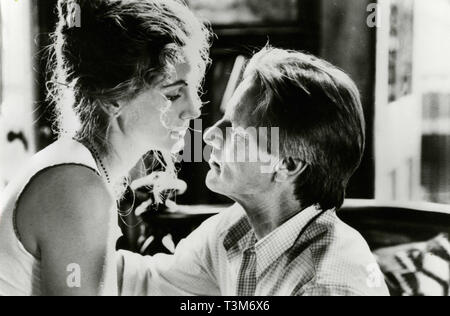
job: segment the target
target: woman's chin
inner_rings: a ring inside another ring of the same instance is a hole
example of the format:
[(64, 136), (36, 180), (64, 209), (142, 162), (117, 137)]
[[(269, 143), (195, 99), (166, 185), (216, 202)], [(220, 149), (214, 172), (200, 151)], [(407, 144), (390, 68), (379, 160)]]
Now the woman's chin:
[(184, 149), (185, 145), (185, 133), (177, 132), (171, 132), (169, 135), (168, 143), (170, 143), (170, 152), (175, 153), (173, 154), (181, 152)]
[(170, 152), (174, 154), (180, 153), (184, 149), (185, 145), (185, 143), (184, 139), (180, 139), (180, 140), (174, 142), (172, 139), (172, 144), (170, 148)]

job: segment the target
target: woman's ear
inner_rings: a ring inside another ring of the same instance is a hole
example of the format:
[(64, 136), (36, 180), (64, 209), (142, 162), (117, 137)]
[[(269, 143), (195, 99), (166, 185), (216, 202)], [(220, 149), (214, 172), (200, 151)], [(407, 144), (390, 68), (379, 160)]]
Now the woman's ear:
[(274, 177), (275, 181), (280, 183), (285, 182), (296, 179), (299, 176), (305, 171), (308, 166), (303, 160), (290, 157), (281, 159), (275, 168), (275, 175)]
[(101, 105), (106, 114), (110, 117), (110, 126), (115, 126), (117, 130), (118, 130), (124, 134), (125, 134), (124, 121), (122, 115), (121, 117), (122, 111), (123, 107), (124, 109), (124, 104), (123, 104), (119, 102), (112, 102), (110, 103)]
[(101, 105), (104, 111), (109, 115), (115, 118), (117, 118), (120, 116), (123, 106), (118, 102), (112, 102), (110, 103)]

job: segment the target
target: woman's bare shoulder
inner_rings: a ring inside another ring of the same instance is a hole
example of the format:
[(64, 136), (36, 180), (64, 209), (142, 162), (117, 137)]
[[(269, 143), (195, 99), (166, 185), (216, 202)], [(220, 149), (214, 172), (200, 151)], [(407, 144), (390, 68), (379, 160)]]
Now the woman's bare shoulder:
[(36, 199), (47, 208), (53, 205), (64, 206), (69, 206), (70, 203), (79, 203), (84, 204), (89, 203), (112, 202), (110, 195), (104, 182), (100, 176), (92, 169), (85, 166), (68, 164), (53, 167), (44, 170), (35, 175), (27, 186), (22, 195), (21, 200), (27, 199), (36, 201)]
[(100, 176), (93, 170), (87, 167), (79, 165), (61, 165), (44, 170), (35, 175), (21, 195), (16, 211), (16, 223), (22, 241), (27, 249), (34, 254), (39, 251), (38, 241), (56, 237), (68, 230), (76, 230), (82, 233), (88, 233), (96, 225), (102, 225), (109, 217), (112, 206), (113, 200)]

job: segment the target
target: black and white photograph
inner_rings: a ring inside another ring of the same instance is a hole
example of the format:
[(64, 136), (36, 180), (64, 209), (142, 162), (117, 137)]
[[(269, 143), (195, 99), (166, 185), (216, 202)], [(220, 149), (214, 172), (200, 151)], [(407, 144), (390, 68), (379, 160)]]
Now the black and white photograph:
[[(150, 304), (183, 313), (267, 312), (298, 303), (297, 296), (450, 296), (450, 0), (0, 0), (0, 296), (135, 296), (155, 298)], [(281, 306), (276, 298), (289, 297)]]

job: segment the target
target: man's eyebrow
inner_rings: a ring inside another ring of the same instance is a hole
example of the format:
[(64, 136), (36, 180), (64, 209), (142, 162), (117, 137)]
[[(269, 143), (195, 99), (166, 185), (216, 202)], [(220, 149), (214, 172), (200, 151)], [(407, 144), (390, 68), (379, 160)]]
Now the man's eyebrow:
[(164, 89), (171, 88), (178, 86), (188, 86), (188, 84), (186, 80), (179, 80), (175, 82), (167, 85), (163, 86)]

